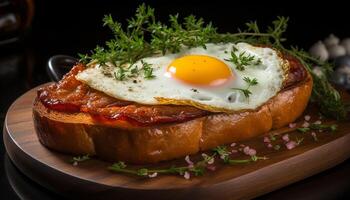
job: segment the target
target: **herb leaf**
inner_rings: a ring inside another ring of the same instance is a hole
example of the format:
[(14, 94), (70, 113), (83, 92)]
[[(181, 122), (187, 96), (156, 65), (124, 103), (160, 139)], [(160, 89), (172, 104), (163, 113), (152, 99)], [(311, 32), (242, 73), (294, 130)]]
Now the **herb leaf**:
[(261, 64), (261, 59), (255, 59), (255, 56), (251, 55), (246, 55), (246, 53), (245, 51), (241, 53), (237, 56), (235, 52), (238, 50), (234, 47), (233, 46), (233, 50), (231, 52), (231, 58), (227, 59), (224, 60), (232, 62), (235, 65), (237, 70), (241, 71), (245, 70), (245, 66), (253, 65), (257, 65)]
[(337, 125), (335, 124), (325, 125), (327, 124), (318, 124), (313, 123), (312, 125), (311, 123), (309, 127), (307, 127), (297, 128), (297, 130), (303, 133), (305, 133), (311, 130), (331, 130), (329, 131), (333, 132), (337, 130)]
[(89, 155), (88, 154), (86, 155), (73, 157), (70, 161), (70, 163), (77, 163), (86, 161), (91, 159)]
[[(106, 15), (103, 20), (104, 26), (108, 26), (114, 34), (113, 38), (105, 43), (105, 47), (97, 46), (90, 55), (86, 54), (80, 54), (81, 62), (90, 64), (97, 63), (104, 65), (108, 62), (118, 67), (128, 63), (134, 63), (140, 59), (160, 53), (164, 54), (168, 52), (174, 53), (178, 52), (185, 47), (201, 47), (206, 48), (206, 43), (233, 43), (244, 42), (259, 45), (268, 45), (281, 52), (289, 54), (295, 57), (305, 66), (312, 76), (314, 83), (311, 100), (318, 103), (323, 114), (337, 119), (345, 119), (348, 111), (342, 101), (339, 94), (327, 80), (334, 67), (330, 63), (321, 61), (311, 56), (305, 51), (296, 47), (286, 48), (282, 43), (287, 40), (283, 36), (287, 28), (289, 19), (285, 17), (277, 17), (267, 29), (263, 30), (255, 21), (246, 23), (247, 29), (236, 33), (230, 33), (222, 34), (216, 32), (216, 28), (211, 23), (205, 24), (202, 18), (197, 18), (193, 15), (180, 19), (179, 15), (170, 15), (169, 20), (169, 25), (164, 24), (160, 21), (156, 21), (153, 8), (142, 4), (138, 8), (134, 17), (128, 20), (128, 26), (124, 30), (121, 23), (114, 21), (111, 15)], [(254, 62), (252, 56), (242, 53), (237, 56), (232, 50), (231, 56), (228, 60), (236, 64), (238, 70), (244, 70), (244, 67)], [(324, 76), (317, 76), (311, 69), (316, 65), (323, 68)], [(144, 73), (144, 78), (153, 78), (151, 69), (146, 67)], [(247, 98), (251, 94), (246, 90), (241, 90)], [(116, 74), (117, 79), (123, 79), (123, 73)], [(262, 62), (258, 58), (257, 63)]]
[(255, 155), (250, 157), (250, 159), (230, 159), (229, 154), (230, 156), (230, 152), (227, 150), (226, 146), (219, 146), (215, 148), (214, 147), (213, 151), (218, 154), (223, 161), (227, 164), (240, 164), (252, 162), (256, 162), (258, 160), (265, 160), (268, 158), (264, 157), (259, 157)]
[(239, 88), (232, 88), (230, 89), (237, 90), (238, 90), (242, 92), (247, 99), (249, 98), (249, 96), (253, 93), (249, 90), (251, 86), (254, 86), (258, 84), (258, 82), (256, 78), (250, 79), (252, 78), (246, 77), (244, 77), (243, 80), (248, 84), (246, 88), (245, 89)]
[(153, 69), (150, 64), (145, 62), (142, 60), (141, 61), (141, 62), (143, 66), (143, 68), (142, 68), (144, 73), (143, 73), (145, 78), (148, 79), (152, 79), (156, 76), (154, 75), (153, 74)]

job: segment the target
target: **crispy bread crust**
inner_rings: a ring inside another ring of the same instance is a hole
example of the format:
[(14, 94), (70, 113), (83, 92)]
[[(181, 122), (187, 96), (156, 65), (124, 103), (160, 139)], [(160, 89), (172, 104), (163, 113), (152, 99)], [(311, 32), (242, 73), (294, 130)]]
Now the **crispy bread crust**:
[(36, 98), (33, 108), (33, 117), (37, 134), (41, 143), (51, 149), (66, 153), (77, 155), (95, 155), (105, 160), (114, 161), (120, 160), (132, 163), (152, 163), (181, 157), (201, 151), (210, 149), (219, 145), (240, 141), (247, 140), (267, 132), (272, 129), (280, 128), (296, 120), (302, 113), (306, 107), (312, 90), (312, 77), (308, 74), (305, 80), (281, 91), (264, 105), (253, 111), (245, 111), (233, 114), (223, 114), (225, 113), (213, 114), (184, 122), (142, 127), (134, 126), (124, 121), (109, 126), (105, 124), (99, 124), (91, 118), (90, 114), (82, 113), (63, 113), (48, 109)]

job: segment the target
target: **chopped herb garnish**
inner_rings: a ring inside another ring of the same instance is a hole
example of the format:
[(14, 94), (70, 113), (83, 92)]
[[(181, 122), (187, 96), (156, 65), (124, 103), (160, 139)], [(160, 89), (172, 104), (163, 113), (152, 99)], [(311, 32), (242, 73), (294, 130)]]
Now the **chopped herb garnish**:
[(213, 151), (218, 154), (223, 161), (227, 164), (241, 164), (245, 163), (254, 162), (258, 160), (265, 160), (268, 158), (264, 157), (259, 157), (254, 155), (249, 158), (251, 159), (230, 159), (230, 152), (228, 151), (226, 146), (219, 146), (215, 148), (214, 147)]
[(275, 145), (272, 147), (276, 150), (278, 150), (282, 147), (279, 145)]
[(224, 60), (231, 62), (235, 65), (237, 70), (241, 71), (245, 70), (245, 66), (253, 65), (257, 65), (261, 64), (261, 59), (256, 59), (255, 56), (251, 55), (246, 55), (246, 52), (243, 52), (241, 53), (237, 56), (235, 52), (238, 50), (234, 47), (232, 51), (231, 52), (231, 58)]
[(315, 132), (312, 132), (311, 134), (314, 140), (314, 141), (318, 141), (318, 140), (317, 136)]
[(329, 131), (333, 132), (337, 130), (337, 125), (335, 124), (328, 125), (324, 124), (317, 124), (313, 123), (312, 125), (311, 123), (309, 127), (299, 128), (297, 128), (297, 130), (303, 133), (305, 133), (311, 130), (331, 130)]
[(296, 145), (299, 145), (303, 142), (304, 138), (300, 138), (300, 140), (297, 136), (296, 138)]
[(246, 98), (250, 98), (248, 97), (253, 93), (249, 90), (251, 86), (254, 86), (258, 84), (258, 82), (256, 78), (252, 79), (251, 79), (248, 77), (244, 77), (243, 80), (248, 84), (246, 88), (245, 89), (239, 88), (230, 88), (234, 90), (238, 90), (242, 92)]
[(85, 155), (81, 156), (73, 157), (70, 161), (70, 163), (77, 164), (77, 163), (86, 161), (91, 159), (89, 155)]
[[(114, 34), (114, 38), (106, 42), (105, 47), (101, 47), (97, 46), (90, 55), (86, 54), (79, 54), (82, 63), (97, 63), (104, 66), (107, 63), (111, 63), (117, 67), (122, 66), (128, 63), (134, 63), (143, 58), (155, 55), (160, 53), (165, 54), (168, 52), (172, 53), (176, 53), (180, 51), (184, 48), (201, 47), (206, 48), (206, 43), (233, 43), (244, 42), (255, 45), (267, 45), (283, 53), (287, 53), (295, 57), (305, 66), (312, 76), (314, 85), (313, 87), (311, 100), (318, 103), (322, 114), (339, 119), (344, 119), (348, 111), (340, 98), (339, 92), (332, 87), (328, 80), (333, 69), (333, 65), (313, 57), (305, 51), (296, 47), (286, 48), (282, 43), (287, 40), (282, 36), (287, 28), (289, 18), (283, 17), (279, 17), (265, 30), (261, 29), (256, 22), (252, 22), (246, 23), (248, 29), (239, 31), (236, 33), (217, 33), (216, 28), (211, 23), (205, 24), (203, 20), (192, 15), (180, 20), (178, 15), (170, 15), (168, 25), (156, 20), (153, 8), (141, 4), (138, 8), (134, 17), (128, 20), (128, 25), (126, 29), (123, 29), (121, 23), (114, 21), (111, 15), (106, 15), (103, 20), (104, 26), (108, 26)], [(239, 63), (238, 68), (241, 69), (248, 63), (252, 62), (252, 56), (246, 55), (240, 55), (233, 54), (230, 61)], [(322, 68), (323, 76), (316, 75), (312, 70), (315, 65)], [(145, 77), (152, 77), (149, 68), (144, 73)], [(250, 92), (245, 92), (245, 96), (249, 96)], [(121, 79), (122, 73), (117, 77)]]
[(154, 173), (161, 174), (176, 174), (183, 175), (186, 171), (188, 172), (192, 172), (195, 176), (199, 176), (203, 175), (206, 170), (207, 163), (212, 159), (214, 159), (215, 154), (211, 155), (213, 156), (204, 156), (202, 160), (196, 163), (192, 166), (182, 166), (180, 167), (172, 166), (168, 168), (160, 169), (149, 169), (145, 168), (137, 169), (126, 169), (127, 165), (123, 162), (114, 163), (113, 165), (108, 168), (109, 169), (113, 171), (118, 172), (136, 175), (141, 176), (147, 176)]
[(144, 77), (147, 79), (151, 79), (155, 77), (153, 74), (153, 69), (150, 64), (145, 62), (142, 60), (141, 61), (141, 62), (143, 66), (142, 68), (143, 70)]
[(114, 72), (114, 77), (116, 80), (123, 81), (125, 79), (126, 75), (125, 76), (126, 70), (122, 67), (118, 67), (118, 71), (116, 72)]
[(271, 141), (275, 141), (276, 140), (276, 136), (275, 135), (270, 133), (269, 136)]
[(242, 164), (246, 163), (255, 162), (259, 160), (264, 160), (268, 158), (264, 157), (259, 157), (254, 155), (247, 159), (229, 159), (230, 152), (228, 151), (226, 146), (219, 146), (213, 149), (213, 154), (211, 155), (202, 154), (202, 158), (201, 160), (190, 165), (177, 167), (178, 166), (172, 166), (168, 168), (158, 169), (153, 169), (141, 168), (139, 169), (127, 168), (127, 165), (123, 162), (118, 162), (113, 164), (112, 166), (108, 167), (108, 169), (116, 172), (123, 173), (140, 176), (146, 176), (153, 177), (152, 174), (174, 174), (185, 175), (185, 173), (192, 173), (196, 176), (202, 176), (206, 171), (208, 166), (214, 163), (215, 156), (219, 156), (225, 162), (223, 163), (232, 165), (237, 164)]
[(308, 132), (310, 129), (311, 128), (305, 127), (300, 127), (302, 128), (297, 128), (298, 131), (304, 133)]

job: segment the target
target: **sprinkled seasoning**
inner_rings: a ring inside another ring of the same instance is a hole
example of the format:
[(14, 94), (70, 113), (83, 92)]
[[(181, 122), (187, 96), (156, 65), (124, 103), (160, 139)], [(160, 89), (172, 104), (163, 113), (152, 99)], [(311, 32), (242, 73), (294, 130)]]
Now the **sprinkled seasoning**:
[(308, 121), (311, 119), (310, 115), (305, 115), (304, 118), (307, 122)]
[(153, 178), (157, 176), (159, 174), (156, 172), (153, 173), (148, 175), (149, 178)]
[(269, 133), (270, 139), (271, 141), (275, 141), (276, 140), (276, 136), (270, 133), (270, 135)]
[(302, 127), (306, 128), (310, 126), (309, 122), (304, 122), (302, 125)]
[(297, 124), (295, 123), (290, 123), (289, 126), (289, 128), (295, 128)]
[(256, 150), (249, 147), (249, 146), (245, 146), (247, 147), (244, 147), (243, 152), (247, 155), (251, 156), (255, 156), (256, 154)]
[(290, 135), (286, 134), (282, 136), (282, 138), (285, 142), (289, 142), (290, 141), (289, 136)]
[(296, 147), (297, 145), (298, 144), (294, 141), (289, 141), (289, 142), (285, 144), (286, 148), (289, 150), (290, 150)]
[(311, 136), (313, 137), (314, 141), (318, 141), (318, 140), (316, 132), (312, 131), (314, 132), (311, 132)]
[(269, 138), (265, 136), (263, 140), (264, 143), (271, 143), (270, 139)]
[(192, 165), (192, 167), (194, 163), (191, 161), (189, 156), (188, 154), (185, 158), (185, 162), (186, 161), (188, 165)]
[(279, 145), (275, 145), (272, 147), (276, 150), (278, 150), (282, 147)]
[(211, 171), (215, 171), (216, 169), (216, 167), (212, 165), (208, 165), (206, 168)]
[(187, 170), (184, 174), (184, 178), (188, 180), (190, 179), (190, 174)]
[(318, 120), (313, 123), (317, 125), (321, 124), (323, 123), (319, 120)]

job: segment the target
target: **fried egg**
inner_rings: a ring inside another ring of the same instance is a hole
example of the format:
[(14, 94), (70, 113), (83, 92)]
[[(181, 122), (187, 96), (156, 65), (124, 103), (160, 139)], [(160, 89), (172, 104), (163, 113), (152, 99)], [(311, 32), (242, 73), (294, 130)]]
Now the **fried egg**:
[[(184, 48), (178, 53), (143, 58), (134, 64), (138, 69), (142, 69), (143, 63), (148, 63), (153, 69), (154, 78), (148, 80), (141, 75), (127, 78), (121, 81), (116, 79), (111, 74), (118, 73), (118, 68), (111, 66), (101, 66), (97, 64), (87, 68), (83, 71), (76, 75), (76, 78), (93, 88), (113, 97), (142, 104), (156, 105), (161, 104), (190, 105), (205, 110), (213, 112), (233, 112), (248, 109), (255, 109), (262, 105), (281, 90), (286, 73), (286, 64), (277, 51), (271, 48), (254, 46), (246, 43), (222, 43), (216, 44), (208, 43), (206, 47)], [(238, 56), (241, 54), (252, 56), (259, 61), (258, 63), (247, 65), (244, 70), (238, 70), (236, 64), (230, 61), (232, 49), (235, 49), (234, 53)], [(258, 83), (249, 87), (250, 95), (247, 97), (240, 89), (247, 89), (248, 85), (244, 79), (247, 78), (256, 79)]]

